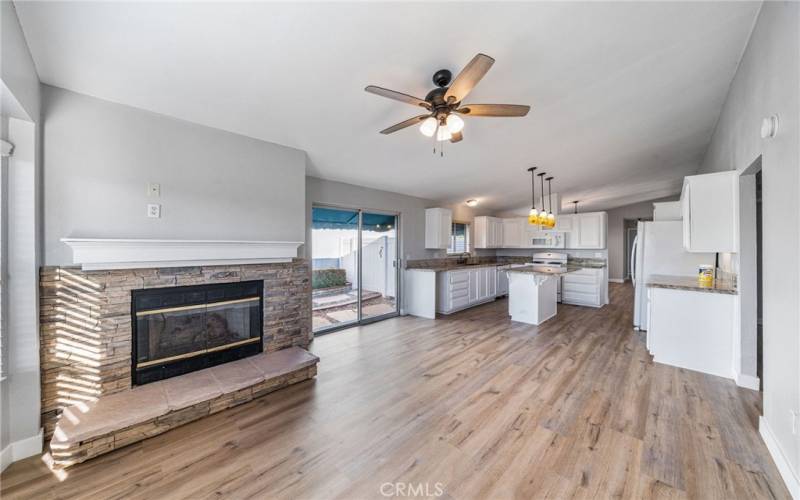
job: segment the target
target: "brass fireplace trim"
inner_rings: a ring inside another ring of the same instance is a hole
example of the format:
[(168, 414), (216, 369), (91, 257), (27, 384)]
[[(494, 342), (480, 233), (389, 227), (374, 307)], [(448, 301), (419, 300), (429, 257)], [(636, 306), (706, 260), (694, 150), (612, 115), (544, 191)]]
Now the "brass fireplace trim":
[(252, 338), (210, 348), (168, 357), (144, 362), (137, 362), (136, 370), (138, 370), (146, 367), (182, 359), (185, 359), (208, 353), (215, 352), (243, 345), (254, 343), (261, 341), (261, 338)]
[(165, 308), (143, 311), (137, 311), (135, 316), (139, 317), (170, 312), (182, 311), (196, 309), (202, 309), (240, 303), (253, 302), (259, 301), (261, 297), (251, 297), (247, 298), (224, 301), (177, 307)]

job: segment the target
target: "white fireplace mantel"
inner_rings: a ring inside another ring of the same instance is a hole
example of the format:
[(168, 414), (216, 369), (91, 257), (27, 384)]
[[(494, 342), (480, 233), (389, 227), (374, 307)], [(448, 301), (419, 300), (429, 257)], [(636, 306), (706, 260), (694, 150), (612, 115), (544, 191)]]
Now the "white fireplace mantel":
[(71, 248), (73, 256), (73, 264), (80, 264), (83, 270), (137, 269), (143, 268), (197, 266), (202, 265), (227, 265), (289, 262), (297, 256), (297, 251), (302, 242), (270, 241), (183, 240), (131, 239), (63, 238), (60, 240)]

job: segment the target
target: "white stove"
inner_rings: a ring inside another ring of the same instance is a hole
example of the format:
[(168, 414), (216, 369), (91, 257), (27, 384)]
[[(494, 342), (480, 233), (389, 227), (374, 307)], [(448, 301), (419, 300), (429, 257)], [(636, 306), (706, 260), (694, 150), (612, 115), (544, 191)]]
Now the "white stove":
[[(564, 253), (544, 252), (534, 253), (533, 256), (532, 264), (534, 268), (543, 272), (547, 272), (556, 273), (566, 271), (568, 258), (568, 254)], [(557, 302), (561, 303), (562, 288), (561, 283), (561, 279), (559, 276), (557, 283)]]

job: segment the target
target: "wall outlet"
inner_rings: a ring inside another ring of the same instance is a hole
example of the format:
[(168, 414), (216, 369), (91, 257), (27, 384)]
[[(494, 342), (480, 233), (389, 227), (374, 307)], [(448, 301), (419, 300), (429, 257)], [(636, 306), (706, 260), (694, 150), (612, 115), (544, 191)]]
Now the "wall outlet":
[(161, 216), (161, 208), (160, 204), (148, 204), (147, 207), (147, 217), (150, 218), (160, 218)]
[(149, 183), (147, 187), (147, 195), (150, 197), (160, 197), (160, 184), (156, 183)]

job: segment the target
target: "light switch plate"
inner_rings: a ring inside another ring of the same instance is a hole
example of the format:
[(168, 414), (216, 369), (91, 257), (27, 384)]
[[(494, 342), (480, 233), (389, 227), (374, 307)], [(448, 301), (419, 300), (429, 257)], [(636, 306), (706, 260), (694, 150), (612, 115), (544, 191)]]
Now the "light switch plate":
[(160, 195), (160, 184), (156, 183), (149, 183), (147, 189), (147, 195), (151, 197), (159, 197)]
[(160, 204), (148, 204), (147, 207), (147, 216), (150, 218), (160, 218), (161, 214), (161, 208)]

